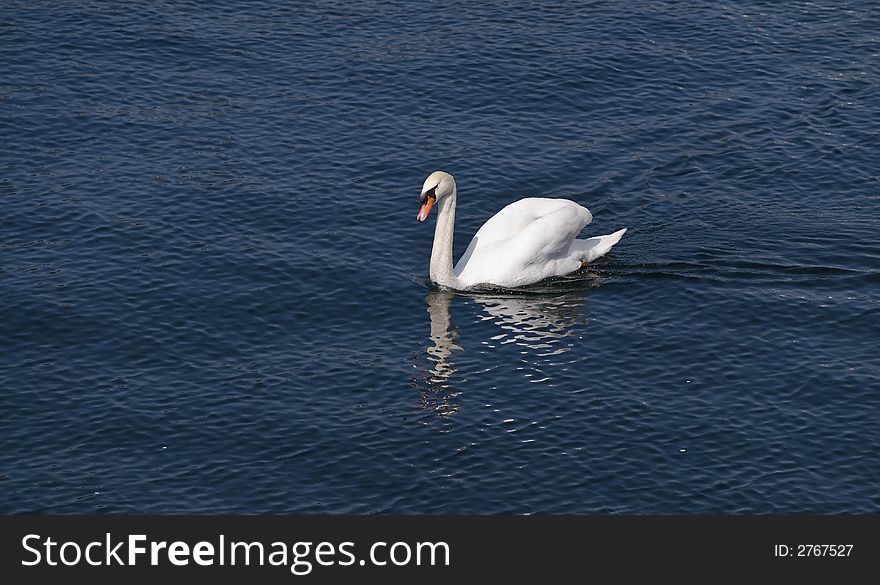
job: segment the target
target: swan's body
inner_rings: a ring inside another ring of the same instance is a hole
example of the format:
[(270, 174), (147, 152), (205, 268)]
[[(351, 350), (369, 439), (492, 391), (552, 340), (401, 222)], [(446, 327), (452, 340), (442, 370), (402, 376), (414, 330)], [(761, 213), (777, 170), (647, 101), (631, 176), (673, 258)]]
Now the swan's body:
[(508, 205), (482, 225), (454, 269), (452, 262), (453, 235), (457, 192), (454, 177), (439, 170), (426, 179), (420, 197), (422, 205), (418, 218), (422, 222), (436, 201), (438, 211), (430, 267), (430, 279), (438, 285), (455, 289), (465, 289), (480, 285), (491, 285), (508, 288), (528, 285), (549, 277), (566, 275), (607, 253), (627, 230), (623, 229), (612, 234), (585, 239), (575, 238), (593, 218), (588, 209), (570, 200), (546, 198), (525, 198)]

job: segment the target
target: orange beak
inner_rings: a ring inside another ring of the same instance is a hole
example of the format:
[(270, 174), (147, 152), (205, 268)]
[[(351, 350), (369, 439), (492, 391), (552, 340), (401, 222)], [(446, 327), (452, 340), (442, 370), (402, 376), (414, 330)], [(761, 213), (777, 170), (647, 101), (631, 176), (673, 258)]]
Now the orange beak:
[(432, 195), (428, 195), (425, 199), (420, 208), (417, 217), (417, 221), (422, 222), (426, 220), (432, 207), (436, 201), (436, 198)]

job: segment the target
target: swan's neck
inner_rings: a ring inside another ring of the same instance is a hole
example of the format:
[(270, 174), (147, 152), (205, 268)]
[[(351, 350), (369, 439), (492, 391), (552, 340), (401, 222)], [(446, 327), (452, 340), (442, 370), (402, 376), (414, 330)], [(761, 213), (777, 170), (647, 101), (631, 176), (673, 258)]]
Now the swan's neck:
[(430, 264), (430, 280), (441, 286), (454, 287), (455, 279), (452, 260), (456, 201), (456, 190), (454, 187), (452, 193), (437, 202), (438, 212)]

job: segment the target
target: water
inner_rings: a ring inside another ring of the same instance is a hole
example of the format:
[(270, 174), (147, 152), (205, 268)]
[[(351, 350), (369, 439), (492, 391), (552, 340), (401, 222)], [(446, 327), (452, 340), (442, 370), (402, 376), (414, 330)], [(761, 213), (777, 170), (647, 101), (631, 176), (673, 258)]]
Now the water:
[[(880, 329), (880, 148), (880, 17), (871, 2), (721, 2), (700, 3), (491, 2), (117, 3), (8, 2), (0, 17), (0, 513), (879, 513), (880, 363), (876, 346)], [(453, 172), (459, 185), (456, 258), (485, 218), (518, 197), (572, 197), (596, 216), (585, 236), (631, 228), (622, 241), (587, 273), (524, 293), (453, 294), (430, 290), (425, 281), (434, 226), (415, 222), (418, 190), (429, 171)]]

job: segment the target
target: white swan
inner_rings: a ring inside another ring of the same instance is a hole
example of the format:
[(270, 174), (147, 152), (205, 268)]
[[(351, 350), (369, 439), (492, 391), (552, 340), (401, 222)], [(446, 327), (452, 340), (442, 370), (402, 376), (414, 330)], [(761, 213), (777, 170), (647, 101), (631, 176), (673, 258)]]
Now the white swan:
[(452, 262), (454, 226), (457, 190), (454, 178), (446, 172), (436, 171), (425, 180), (419, 199), (421, 205), (417, 218), (422, 223), (436, 202), (438, 209), (436, 227), (430, 263), (430, 280), (441, 286), (459, 290), (481, 285), (493, 285), (507, 288), (528, 285), (549, 277), (565, 275), (606, 254), (626, 232), (625, 228), (611, 234), (584, 239), (575, 238), (593, 218), (588, 209), (570, 200), (547, 198), (525, 198), (508, 205), (483, 224), (454, 268)]

